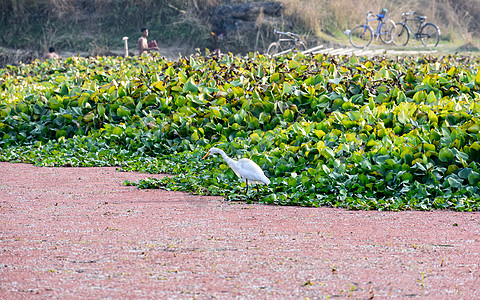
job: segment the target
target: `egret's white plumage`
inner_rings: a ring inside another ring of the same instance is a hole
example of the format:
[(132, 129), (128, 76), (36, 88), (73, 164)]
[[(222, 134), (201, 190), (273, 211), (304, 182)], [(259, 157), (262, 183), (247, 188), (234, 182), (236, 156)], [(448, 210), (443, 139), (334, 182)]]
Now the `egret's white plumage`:
[(247, 158), (243, 158), (237, 161), (234, 160), (227, 156), (223, 150), (213, 147), (212, 147), (203, 158), (204, 159), (211, 154), (220, 154), (222, 157), (232, 169), (238, 177), (242, 179), (247, 185), (248, 190), (248, 184), (270, 184), (270, 180), (266, 177), (263, 171), (256, 163), (251, 160)]

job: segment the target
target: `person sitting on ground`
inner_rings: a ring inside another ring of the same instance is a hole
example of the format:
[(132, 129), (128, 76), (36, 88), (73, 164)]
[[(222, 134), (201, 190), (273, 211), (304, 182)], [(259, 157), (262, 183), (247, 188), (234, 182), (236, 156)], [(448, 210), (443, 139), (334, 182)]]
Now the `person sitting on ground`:
[(54, 47), (50, 47), (49, 49), (49, 53), (45, 54), (44, 59), (49, 59), (51, 58), (56, 59), (60, 58), (58, 54), (56, 54), (55, 49)]
[(139, 55), (141, 55), (144, 53), (154, 50), (159, 50), (158, 46), (149, 47), (149, 45), (147, 39), (148, 33), (149, 33), (147, 28), (142, 28), (141, 31), (142, 35), (138, 40), (138, 45)]

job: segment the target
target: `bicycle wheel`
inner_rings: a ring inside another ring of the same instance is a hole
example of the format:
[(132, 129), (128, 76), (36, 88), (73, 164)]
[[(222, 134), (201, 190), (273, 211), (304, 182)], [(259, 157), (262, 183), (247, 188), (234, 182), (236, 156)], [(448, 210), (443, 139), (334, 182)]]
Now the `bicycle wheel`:
[(295, 50), (301, 52), (305, 51), (306, 49), (306, 45), (301, 41), (300, 41), (296, 43), (295, 46)]
[(396, 27), (395, 23), (391, 20), (387, 20), (389, 21), (383, 23), (381, 27), (380, 38), (382, 41), (382, 42), (387, 44), (392, 43), (393, 39), (394, 41)]
[(430, 23), (427, 23), (421, 28), (420, 33), (420, 38), (424, 46), (429, 47), (435, 47), (437, 46), (439, 42), (440, 32), (438, 28), (435, 24)]
[(373, 32), (371, 28), (367, 26), (363, 25), (360, 25), (351, 30), (350, 35), (350, 42), (354, 48), (364, 48), (368, 46), (371, 42), (373, 38)]
[(278, 53), (280, 48), (280, 44), (278, 42), (274, 42), (270, 44), (267, 50), (267, 54), (272, 56)]
[(395, 37), (393, 41), (394, 45), (401, 46), (406, 46), (409, 41), (410, 35), (410, 34), (407, 27), (406, 27), (405, 23), (397, 23), (396, 26), (395, 33)]

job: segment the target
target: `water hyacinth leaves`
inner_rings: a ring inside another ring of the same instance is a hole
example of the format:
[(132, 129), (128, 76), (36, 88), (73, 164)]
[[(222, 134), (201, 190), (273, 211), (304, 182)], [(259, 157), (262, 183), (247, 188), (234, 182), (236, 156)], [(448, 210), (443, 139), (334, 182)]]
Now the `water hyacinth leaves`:
[[(0, 140), (2, 160), (24, 161), (47, 165), (120, 165), (126, 170), (173, 173), (173, 178), (138, 182), (139, 186), (191, 191), (196, 193), (228, 195), (227, 199), (246, 199), (232, 182), (237, 176), (220, 160), (198, 161), (212, 145), (223, 149), (233, 158), (250, 157), (257, 162), (274, 184), (261, 190), (261, 201), (274, 204), (315, 206), (324, 205), (361, 209), (439, 209), (479, 210), (480, 115), (479, 59), (461, 57), (380, 58), (289, 55), (273, 58), (252, 54), (245, 57), (226, 55), (214, 60), (198, 56), (166, 61), (156, 56), (139, 58), (76, 58), (31, 64), (4, 70), (0, 84)], [(216, 163), (217, 169), (207, 165)]]

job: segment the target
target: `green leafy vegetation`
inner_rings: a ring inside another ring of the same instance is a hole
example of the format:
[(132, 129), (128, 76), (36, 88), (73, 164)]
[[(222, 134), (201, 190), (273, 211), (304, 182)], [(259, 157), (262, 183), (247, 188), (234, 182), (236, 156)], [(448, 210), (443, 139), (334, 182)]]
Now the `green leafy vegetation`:
[(154, 173), (167, 172), (171, 177), (124, 183), (140, 187), (187, 191), (208, 195), (223, 195), (229, 200), (256, 201), (256, 193), (243, 194), (244, 185), (218, 155), (202, 161), (202, 157), (211, 146), (220, 148), (233, 158), (249, 157), (261, 167), (272, 182), (269, 186), (260, 186), (259, 201), (271, 204), (313, 206), (325, 205), (353, 209), (377, 209), (381, 210), (430, 209), (476, 210), (480, 209), (480, 115), (480, 59), (452, 56), (438, 57), (428, 56), (418, 57), (378, 58), (293, 55), (273, 58), (251, 54), (245, 57), (229, 55), (218, 57), (193, 56), (170, 61), (154, 56), (123, 58), (71, 58), (0, 69), (0, 160), (32, 163), (43, 166), (117, 166), (123, 170)]

